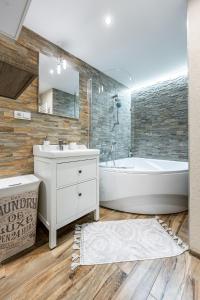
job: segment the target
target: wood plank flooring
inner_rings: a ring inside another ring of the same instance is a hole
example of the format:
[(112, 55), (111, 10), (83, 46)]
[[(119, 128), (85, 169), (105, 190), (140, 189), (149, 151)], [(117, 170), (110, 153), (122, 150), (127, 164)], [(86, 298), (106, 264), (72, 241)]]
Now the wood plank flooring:
[[(60, 230), (58, 234), (58, 247), (52, 250), (48, 249), (48, 233), (42, 224), (38, 224), (37, 242), (35, 246), (1, 265), (0, 270), (0, 299), (41, 300), (69, 299), (72, 300), (127, 300), (131, 299), (136, 300), (183, 300), (200, 299), (200, 260), (186, 253), (177, 257), (162, 259), (133, 262), (111, 264), (91, 266), (81, 266), (72, 279), (69, 278), (70, 270), (74, 224), (71, 224)], [(162, 216), (168, 225), (186, 242), (188, 242), (188, 220), (187, 213), (181, 213), (179, 214)], [(124, 213), (102, 208), (100, 212), (101, 214), (101, 220), (116, 220), (134, 218), (147, 218), (148, 216)], [(93, 220), (92, 214), (80, 219), (79, 224)]]

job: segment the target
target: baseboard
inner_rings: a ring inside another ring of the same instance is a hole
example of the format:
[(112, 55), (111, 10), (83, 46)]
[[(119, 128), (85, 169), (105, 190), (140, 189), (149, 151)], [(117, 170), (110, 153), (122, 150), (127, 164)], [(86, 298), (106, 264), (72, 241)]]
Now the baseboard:
[(200, 253), (198, 253), (192, 250), (190, 250), (189, 253), (195, 257), (199, 259), (200, 259)]

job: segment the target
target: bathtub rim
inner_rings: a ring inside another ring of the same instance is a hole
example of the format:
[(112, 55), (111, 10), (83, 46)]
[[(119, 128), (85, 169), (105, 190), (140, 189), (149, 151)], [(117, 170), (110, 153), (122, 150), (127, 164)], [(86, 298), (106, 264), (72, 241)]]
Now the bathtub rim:
[(101, 166), (99, 167), (101, 168), (100, 171), (101, 171), (102, 168), (102, 171), (113, 173), (117, 173), (132, 174), (142, 175), (165, 174), (178, 174), (187, 173), (190, 171), (188, 170), (184, 170), (164, 171), (156, 170), (142, 171), (131, 169), (127, 169), (126, 171), (122, 168), (109, 168)]
[(145, 161), (146, 159), (148, 164), (148, 160), (153, 161), (159, 161), (179, 163), (187, 163), (187, 168), (179, 169), (180, 168), (170, 170), (160, 169), (162, 170), (157, 169), (151, 170), (153, 169), (145, 170), (138, 170), (137, 168), (119, 167), (111, 166), (113, 167), (107, 166), (106, 167), (106, 162), (103, 162), (99, 163), (99, 167), (101, 171), (109, 172), (114, 173), (116, 172), (128, 174), (142, 174), (146, 175), (153, 174), (165, 174), (188, 173), (189, 171), (189, 166), (188, 161), (181, 161), (165, 160), (146, 158), (136, 157), (132, 157), (130, 158), (124, 158), (116, 160), (116, 161), (120, 160), (133, 159), (140, 159), (144, 161)]

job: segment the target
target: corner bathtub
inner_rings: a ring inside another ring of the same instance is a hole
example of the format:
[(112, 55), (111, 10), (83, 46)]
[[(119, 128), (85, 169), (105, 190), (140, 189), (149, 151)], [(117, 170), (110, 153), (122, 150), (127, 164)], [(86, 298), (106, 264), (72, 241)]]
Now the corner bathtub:
[(100, 203), (102, 206), (126, 212), (145, 214), (168, 214), (181, 212), (187, 210), (188, 204), (188, 163), (184, 162), (160, 160), (140, 158), (126, 158), (125, 159), (115, 160), (115, 167), (112, 161), (100, 164)]

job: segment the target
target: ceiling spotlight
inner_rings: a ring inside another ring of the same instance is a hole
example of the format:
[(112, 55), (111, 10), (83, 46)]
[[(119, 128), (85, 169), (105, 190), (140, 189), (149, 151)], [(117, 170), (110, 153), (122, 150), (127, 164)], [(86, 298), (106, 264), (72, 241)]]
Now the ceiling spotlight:
[(112, 20), (111, 16), (106, 16), (105, 19), (105, 24), (109, 26), (110, 24), (111, 26)]
[(49, 72), (52, 76), (54, 74), (54, 70), (52, 69), (51, 68)]
[(65, 71), (67, 68), (67, 62), (64, 58), (62, 61), (62, 66)]
[(132, 81), (132, 77), (130, 75), (129, 80)]

